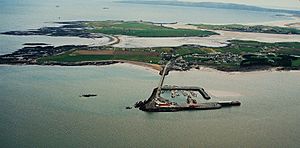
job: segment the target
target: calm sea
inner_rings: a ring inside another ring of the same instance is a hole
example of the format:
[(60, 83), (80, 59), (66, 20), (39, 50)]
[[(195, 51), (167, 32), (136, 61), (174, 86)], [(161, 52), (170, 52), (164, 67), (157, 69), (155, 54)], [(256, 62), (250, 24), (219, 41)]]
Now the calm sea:
[[(300, 98), (299, 100), (300, 81), (299, 72), (263, 72), (232, 74), (217, 72), (204, 72), (196, 71), (171, 73), (166, 80), (166, 84), (176, 84), (200, 86), (205, 88), (214, 98), (210, 101), (225, 100), (238, 100), (242, 101), (242, 106), (208, 111), (200, 111), (165, 113), (146, 113), (136, 109), (126, 110), (125, 107), (133, 104), (138, 101), (149, 97), (153, 88), (157, 85), (159, 78), (158, 74), (152, 71), (126, 65), (117, 65), (98, 67), (56, 67), (24, 66), (0, 66), (0, 102), (0, 124), (1, 130), (0, 147), (295, 147), (299, 147), (300, 129), (299, 125), (300, 119), (299, 113)], [(82, 98), (78, 95), (95, 92), (99, 96), (92, 98)], [(200, 97), (198, 101), (206, 101)]]

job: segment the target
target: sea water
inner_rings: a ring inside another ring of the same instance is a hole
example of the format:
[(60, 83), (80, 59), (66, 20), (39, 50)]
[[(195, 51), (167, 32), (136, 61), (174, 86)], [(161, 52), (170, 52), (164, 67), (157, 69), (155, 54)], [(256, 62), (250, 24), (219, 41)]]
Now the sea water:
[[(118, 64), (107, 66), (67, 67), (56, 66), (54, 67), (42, 66), (0, 66), (0, 107), (1, 147), (298, 147), (300, 135), (299, 121), (300, 103), (299, 97), (300, 83), (299, 72), (274, 72), (226, 73), (211, 71), (172, 72), (166, 78), (165, 84), (193, 86), (199, 86), (205, 88), (212, 97), (211, 101), (232, 100), (239, 100), (243, 104), (239, 107), (225, 108), (218, 110), (177, 112), (169, 113), (147, 113), (136, 109), (128, 110), (124, 107), (131, 106), (137, 101), (147, 99), (150, 95), (153, 88), (157, 86), (160, 77), (155, 71), (125, 64)], [(84, 98), (79, 95), (92, 93), (97, 95), (96, 97)], [(201, 102), (207, 102), (203, 99), (197, 100)]]
[[(106, 66), (65, 67), (57, 66), (53, 67), (45, 66), (0, 66), (0, 147), (296, 147), (300, 145), (299, 110), (300, 81), (299, 72), (280, 72), (226, 73), (211, 71), (173, 72), (166, 78), (166, 84), (203, 86), (212, 97), (212, 101), (225, 100), (238, 100), (242, 102), (242, 106), (218, 110), (168, 113), (146, 113), (136, 109), (126, 110), (125, 106), (131, 106), (137, 101), (147, 99), (150, 95), (153, 88), (157, 86), (160, 77), (157, 73), (144, 68), (120, 64)], [(272, 13), (217, 9), (162, 6), (134, 5), (117, 3), (97, 0), (81, 1), (68, 0), (64, 1), (56, 0), (0, 0), (0, 31), (23, 30), (55, 25), (51, 22), (58, 21), (81, 20), (145, 20), (159, 22), (208, 23), (249, 23), (279, 20), (288, 18), (279, 17)], [(29, 42), (72, 43), (69, 39), (60, 39), (56, 40), (51, 37), (21, 37), (0, 35), (0, 54), (10, 53), (21, 47), (23, 43)], [(79, 95), (96, 93), (97, 97), (84, 98)]]

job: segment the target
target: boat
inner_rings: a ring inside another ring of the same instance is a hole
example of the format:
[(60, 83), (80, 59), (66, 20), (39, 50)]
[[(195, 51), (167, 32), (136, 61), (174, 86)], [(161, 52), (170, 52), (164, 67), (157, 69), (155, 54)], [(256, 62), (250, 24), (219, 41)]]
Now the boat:
[(98, 95), (96, 94), (85, 94), (83, 95), (79, 96), (81, 97), (94, 97)]

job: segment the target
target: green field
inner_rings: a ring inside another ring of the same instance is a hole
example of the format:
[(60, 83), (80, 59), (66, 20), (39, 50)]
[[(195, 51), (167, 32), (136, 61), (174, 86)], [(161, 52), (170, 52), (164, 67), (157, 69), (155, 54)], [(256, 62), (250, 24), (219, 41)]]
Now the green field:
[(300, 67), (300, 59), (292, 61), (292, 67)]
[(248, 41), (234, 40), (230, 40), (231, 44), (230, 45), (226, 47), (217, 48), (214, 50), (221, 52), (228, 52), (240, 54), (247, 53), (252, 53), (259, 52), (270, 53), (285, 54), (289, 54), (300, 55), (300, 42), (287, 42), (269, 43), (253, 41)]
[(55, 61), (56, 62), (75, 62), (90, 61), (94, 61), (109, 60), (113, 60), (113, 56), (111, 55), (74, 55), (74, 56), (67, 53), (65, 54), (54, 56), (46, 57), (39, 59), (39, 62)]
[(101, 33), (113, 35), (124, 35), (142, 37), (192, 37), (196, 36), (200, 37), (204, 37), (212, 35), (217, 35), (217, 33), (209, 31), (198, 30), (186, 29), (177, 29), (169, 28), (152, 24), (153, 23), (145, 22), (139, 22), (133, 21), (129, 22), (117, 21), (94, 21), (90, 22), (82, 22), (81, 25), (82, 25), (89, 28), (88, 32), (97, 33)]
[(37, 61), (40, 63), (53, 62), (77, 62), (92, 61), (115, 60), (126, 60), (157, 64), (161, 61), (162, 57), (160, 57), (161, 53), (167, 53), (182, 57), (188, 62), (195, 63), (195, 62), (201, 65), (211, 66), (220, 70), (238, 70), (240, 66), (264, 65), (271, 66), (300, 67), (300, 59), (290, 55), (300, 55), (300, 42), (290, 42), (268, 43), (252, 41), (231, 40), (229, 45), (225, 47), (207, 47), (191, 45), (187, 45), (176, 47), (167, 47), (145, 48), (127, 48), (127, 49), (111, 47), (99, 47), (98, 51), (108, 51), (112, 53), (100, 55), (95, 54), (87, 55), (76, 52), (81, 49), (75, 49), (69, 52), (59, 55), (41, 58)]
[(199, 47), (201, 48), (193, 47), (185, 46), (181, 46), (179, 47), (175, 47), (174, 50), (175, 48), (175, 53), (179, 55), (185, 55), (197, 53), (198, 54), (206, 54), (212, 52), (212, 50), (208, 50), (212, 48)]
[(283, 27), (271, 26), (257, 25), (253, 26), (236, 24), (224, 25), (217, 25), (199, 24), (189, 24), (196, 26), (201, 29), (216, 30), (232, 31), (245, 32), (265, 33), (280, 34), (300, 34), (300, 30), (299, 29)]
[(249, 53), (257, 53), (261, 52), (268, 53), (285, 54), (294, 55), (300, 55), (300, 42), (287, 42), (269, 43), (253, 41), (232, 40), (229, 40), (230, 44), (228, 46), (222, 47), (204, 47), (198, 46), (200, 47), (194, 46), (186, 46), (174, 47), (175, 50), (176, 48), (176, 53), (180, 55), (183, 55), (191, 53), (197, 53), (201, 54), (217, 52), (226, 53), (242, 54)]
[(39, 64), (40, 63), (49, 62), (75, 62), (94, 61), (113, 60), (122, 60), (137, 61), (141, 62), (157, 64), (160, 60), (161, 59), (159, 56), (155, 56), (137, 55), (75, 55), (70, 52), (55, 56), (45, 57), (38, 59)]

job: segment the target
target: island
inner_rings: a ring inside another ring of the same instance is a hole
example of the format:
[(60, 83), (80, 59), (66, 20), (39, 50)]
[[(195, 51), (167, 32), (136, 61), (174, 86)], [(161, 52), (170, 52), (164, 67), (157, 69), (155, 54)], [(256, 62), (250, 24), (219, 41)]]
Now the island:
[(155, 23), (142, 21), (117, 21), (109, 20), (107, 21), (82, 21), (60, 22), (55, 22), (63, 26), (55, 27), (45, 27), (34, 30), (22, 31), (14, 31), (4, 32), (1, 34), (12, 35), (36, 35), (59, 36), (74, 36), (88, 38), (95, 38), (99, 37), (100, 38), (106, 35), (124, 35), (142, 37), (183, 37), (181, 36), (190, 37), (196, 36), (201, 37), (205, 37), (219, 34), (211, 31), (200, 30), (186, 29), (176, 29), (162, 26), (166, 23)]
[(10, 54), (0, 55), (0, 64), (59, 65), (70, 66), (93, 65), (104, 65), (127, 62), (151, 67), (159, 70), (159, 65), (165, 65), (172, 57), (180, 57), (172, 67), (175, 70), (184, 71), (192, 69), (199, 69), (202, 67), (208, 67), (223, 71), (248, 71), (275, 68), (282, 70), (300, 69), (300, 42), (277, 42), (271, 43), (258, 41), (242, 40), (237, 39), (227, 40), (225, 45), (215, 47), (192, 44), (185, 44), (178, 46), (156, 47), (138, 47), (134, 48), (126, 47), (117, 47), (120, 41), (119, 36), (131, 36), (143, 38), (152, 38), (187, 37), (196, 37), (197, 39), (215, 37), (221, 35), (213, 30), (222, 30), (244, 32), (279, 34), (299, 34), (300, 30), (292, 28), (265, 26), (255, 26), (251, 27), (242, 25), (212, 25), (194, 24), (197, 29), (176, 28), (167, 26), (178, 23), (157, 23), (141, 21), (117, 21), (109, 20), (107, 21), (83, 21), (57, 22), (62, 26), (40, 28), (35, 30), (2, 32), (2, 34), (11, 35), (36, 35), (59, 36), (74, 36), (84, 38), (101, 38), (106, 37), (110, 39), (110, 44), (99, 46), (77, 45), (66, 45), (57, 47), (44, 43), (25, 43), (26, 46)]

